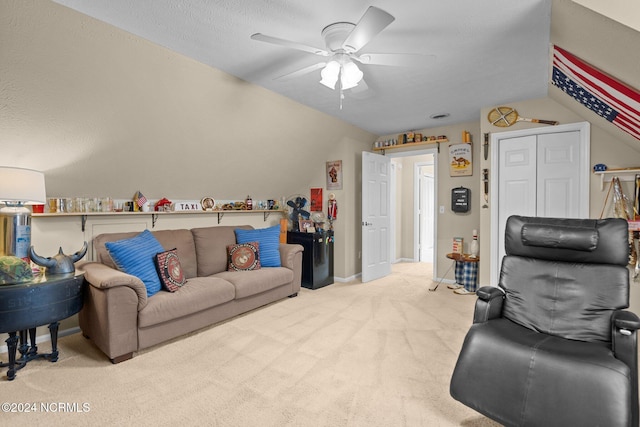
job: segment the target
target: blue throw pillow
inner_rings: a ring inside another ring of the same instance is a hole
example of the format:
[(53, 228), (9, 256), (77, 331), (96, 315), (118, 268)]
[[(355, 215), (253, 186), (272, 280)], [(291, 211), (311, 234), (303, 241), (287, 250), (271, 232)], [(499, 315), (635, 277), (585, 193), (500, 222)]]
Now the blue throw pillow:
[(132, 238), (111, 242), (105, 243), (105, 246), (117, 267), (124, 272), (135, 276), (141, 279), (145, 285), (148, 297), (152, 296), (161, 289), (161, 283), (155, 265), (155, 255), (166, 250), (162, 246), (149, 230), (146, 230)]
[(279, 238), (280, 232), (280, 225), (261, 229), (244, 230), (246, 229), (235, 229), (236, 240), (238, 244), (254, 242), (259, 242), (260, 254), (260, 261), (261, 267), (280, 267), (281, 263), (279, 246), (280, 246)]

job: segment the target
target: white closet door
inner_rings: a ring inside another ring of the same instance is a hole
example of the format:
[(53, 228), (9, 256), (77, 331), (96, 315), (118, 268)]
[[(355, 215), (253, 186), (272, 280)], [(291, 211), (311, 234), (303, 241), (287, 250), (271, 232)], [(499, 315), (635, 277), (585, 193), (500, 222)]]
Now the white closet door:
[(504, 255), (504, 232), (506, 221), (510, 215), (538, 216), (572, 218), (589, 218), (589, 179), (590, 167), (589, 163), (590, 141), (589, 123), (584, 122), (573, 124), (501, 133), (492, 135), (492, 147), (494, 151), (492, 162), (496, 166), (492, 174), (491, 197), (492, 210), (491, 275), (491, 285), (497, 285), (501, 262)]

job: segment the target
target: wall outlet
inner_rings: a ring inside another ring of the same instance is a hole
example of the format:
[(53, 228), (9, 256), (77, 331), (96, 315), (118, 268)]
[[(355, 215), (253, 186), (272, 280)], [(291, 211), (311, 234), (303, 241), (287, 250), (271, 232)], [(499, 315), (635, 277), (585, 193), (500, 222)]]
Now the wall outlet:
[(445, 212), (445, 206), (441, 205), (440, 207), (439, 205), (439, 212), (440, 214), (444, 214)]

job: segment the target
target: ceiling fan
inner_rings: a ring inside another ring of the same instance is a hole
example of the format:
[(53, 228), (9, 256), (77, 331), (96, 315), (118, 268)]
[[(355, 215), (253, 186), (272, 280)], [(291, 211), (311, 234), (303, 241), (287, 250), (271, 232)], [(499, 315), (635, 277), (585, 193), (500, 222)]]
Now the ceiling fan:
[(320, 83), (332, 89), (336, 89), (338, 82), (340, 91), (357, 88), (361, 90), (366, 88), (366, 84), (363, 79), (364, 75), (355, 62), (366, 65), (405, 66), (427, 65), (434, 59), (434, 55), (387, 53), (360, 53), (361, 49), (366, 45), (379, 33), (395, 20), (393, 16), (379, 8), (370, 6), (357, 24), (346, 22), (336, 22), (325, 27), (321, 33), (326, 45), (326, 50), (291, 41), (258, 33), (252, 35), (251, 39), (274, 44), (303, 51), (326, 58), (322, 61), (276, 78), (276, 80), (284, 80), (297, 77), (322, 69)]

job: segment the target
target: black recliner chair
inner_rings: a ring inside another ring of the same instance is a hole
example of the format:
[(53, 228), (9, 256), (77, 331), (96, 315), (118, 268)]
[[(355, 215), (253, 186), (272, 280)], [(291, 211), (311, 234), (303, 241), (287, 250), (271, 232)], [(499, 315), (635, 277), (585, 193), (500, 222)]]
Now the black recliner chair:
[(473, 323), (466, 337), (451, 380), (450, 391), (452, 397), (495, 421), (508, 426), (607, 426), (638, 426), (637, 331), (640, 321), (634, 313), (622, 310), (629, 306), (628, 225), (623, 219), (588, 220), (512, 216), (507, 220), (505, 238), (506, 256), (502, 259), (499, 287), (484, 286), (478, 290)]

